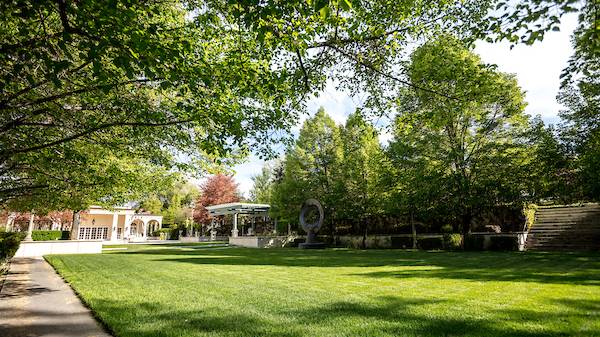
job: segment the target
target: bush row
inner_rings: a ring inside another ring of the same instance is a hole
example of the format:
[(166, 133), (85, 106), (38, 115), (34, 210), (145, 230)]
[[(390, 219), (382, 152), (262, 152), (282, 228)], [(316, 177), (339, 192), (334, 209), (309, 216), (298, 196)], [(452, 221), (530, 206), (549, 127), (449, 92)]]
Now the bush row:
[[(440, 237), (431, 237), (417, 238), (417, 248), (425, 250), (436, 250), (438, 249), (455, 250), (461, 249), (462, 245), (462, 235), (458, 234), (445, 234)], [(392, 248), (399, 248), (408, 249), (413, 247), (413, 238), (408, 236), (404, 237), (400, 237), (392, 236), (391, 241)]]
[[(498, 251), (505, 250), (518, 250), (518, 244), (516, 238), (505, 236), (491, 236), (489, 244), (486, 247), (485, 237), (481, 235), (468, 235), (463, 239), (462, 234), (444, 234), (443, 237), (427, 237), (417, 238), (417, 248), (425, 250), (437, 250), (441, 249), (450, 250), (458, 250), (462, 249), (471, 251), (490, 250), (494, 250)], [(413, 247), (412, 237), (406, 236), (399, 237), (391, 236), (391, 244), (392, 248), (396, 248), (409, 249)]]
[(70, 232), (68, 231), (52, 230), (35, 230), (33, 231), (32, 232), (32, 237), (33, 241), (40, 241), (61, 240), (69, 240), (70, 236)]

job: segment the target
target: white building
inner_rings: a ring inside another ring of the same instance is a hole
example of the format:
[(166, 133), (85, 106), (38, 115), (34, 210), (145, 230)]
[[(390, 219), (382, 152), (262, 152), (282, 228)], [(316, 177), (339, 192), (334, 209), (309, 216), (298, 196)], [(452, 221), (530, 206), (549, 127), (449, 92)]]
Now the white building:
[(152, 232), (161, 228), (162, 224), (162, 216), (140, 213), (136, 213), (135, 209), (124, 207), (116, 207), (112, 210), (103, 208), (99, 206), (92, 206), (86, 211), (81, 213), (79, 227), (74, 224), (71, 234), (71, 239), (76, 240), (103, 240), (115, 242), (134, 241), (146, 241), (148, 236), (152, 236)]

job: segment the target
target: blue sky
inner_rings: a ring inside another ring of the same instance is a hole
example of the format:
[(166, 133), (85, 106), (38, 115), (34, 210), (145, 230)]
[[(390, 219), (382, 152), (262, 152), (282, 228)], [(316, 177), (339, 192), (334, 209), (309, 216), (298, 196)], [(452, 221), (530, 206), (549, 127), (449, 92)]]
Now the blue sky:
[[(545, 123), (557, 123), (559, 119), (558, 114), (562, 107), (556, 100), (556, 96), (559, 90), (560, 81), (559, 77), (573, 51), (570, 42), (570, 36), (577, 24), (576, 16), (572, 15), (564, 18), (561, 27), (561, 31), (547, 33), (544, 40), (531, 46), (518, 45), (511, 50), (509, 43), (503, 43), (493, 44), (482, 42), (476, 44), (475, 52), (481, 56), (484, 62), (497, 64), (500, 71), (516, 74), (519, 84), (526, 92), (526, 98), (528, 105), (525, 112), (532, 116), (541, 115)], [(332, 86), (328, 86), (320, 96), (312, 99), (308, 102), (308, 112), (313, 115), (319, 107), (323, 106), (330, 116), (338, 123), (344, 123), (347, 117), (362, 101), (360, 97), (351, 97), (346, 93), (337, 91)], [(265, 162), (252, 155), (243, 163), (234, 167), (235, 178), (239, 185), (240, 191), (247, 197), (252, 185), (251, 177), (260, 173)], [(298, 129), (302, 122), (303, 118), (298, 125)]]

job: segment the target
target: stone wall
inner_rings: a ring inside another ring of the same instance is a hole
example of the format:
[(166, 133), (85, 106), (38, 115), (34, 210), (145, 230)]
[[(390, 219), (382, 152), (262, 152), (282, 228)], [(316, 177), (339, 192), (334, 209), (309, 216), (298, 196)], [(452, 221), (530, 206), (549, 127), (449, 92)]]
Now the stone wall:
[(93, 254), (102, 252), (102, 240), (77, 240), (71, 241), (65, 240), (63, 241), (22, 241), (14, 257), (39, 257), (51, 254)]

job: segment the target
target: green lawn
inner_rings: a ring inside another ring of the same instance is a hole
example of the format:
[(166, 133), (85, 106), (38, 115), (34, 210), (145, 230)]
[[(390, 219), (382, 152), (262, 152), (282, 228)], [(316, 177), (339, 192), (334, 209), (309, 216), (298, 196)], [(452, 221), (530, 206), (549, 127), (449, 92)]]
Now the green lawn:
[(296, 249), (248, 249), (192, 246), (162, 247), (129, 246), (129, 250), (108, 252), (101, 255), (51, 256), (47, 258), (84, 299), (102, 321), (118, 336), (443, 336), (600, 336), (600, 254), (484, 252), (418, 252), (391, 250), (342, 250), (304, 251)]

